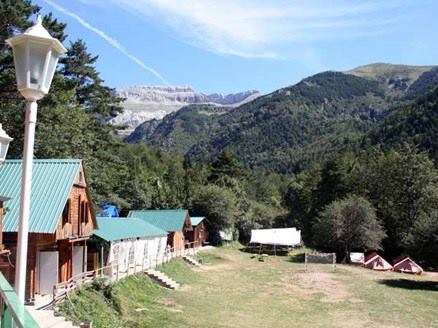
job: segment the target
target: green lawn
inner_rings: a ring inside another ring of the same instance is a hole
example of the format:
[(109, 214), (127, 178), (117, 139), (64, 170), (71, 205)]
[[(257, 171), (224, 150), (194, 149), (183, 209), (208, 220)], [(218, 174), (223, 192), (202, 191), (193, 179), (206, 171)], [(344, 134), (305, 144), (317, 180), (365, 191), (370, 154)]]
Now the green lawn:
[(323, 327), (438, 327), (438, 277), (431, 275), (417, 277), (393, 273), (380, 273), (360, 268), (340, 265), (334, 274), (325, 265), (311, 266), (309, 272), (303, 272), (304, 264), (293, 262), (298, 258), (296, 253), (291, 257), (270, 257), (263, 263), (253, 256), (230, 247), (212, 250), (198, 255), (204, 264), (202, 268), (194, 268), (180, 260), (174, 260), (162, 267), (162, 271), (184, 284), (179, 291), (170, 291), (160, 287), (141, 274), (123, 280), (113, 286), (98, 284), (81, 289), (63, 303), (61, 310), (77, 322), (85, 319), (94, 321), (94, 327)]

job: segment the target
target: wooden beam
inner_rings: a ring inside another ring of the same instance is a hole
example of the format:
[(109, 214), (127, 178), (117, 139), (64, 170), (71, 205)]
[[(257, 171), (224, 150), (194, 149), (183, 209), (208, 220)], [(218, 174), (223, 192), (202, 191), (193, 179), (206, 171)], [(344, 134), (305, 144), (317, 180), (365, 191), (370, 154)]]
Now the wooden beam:
[(88, 236), (86, 237), (81, 237), (69, 239), (68, 240), (69, 243), (73, 243), (77, 242), (84, 241), (88, 240), (90, 237)]

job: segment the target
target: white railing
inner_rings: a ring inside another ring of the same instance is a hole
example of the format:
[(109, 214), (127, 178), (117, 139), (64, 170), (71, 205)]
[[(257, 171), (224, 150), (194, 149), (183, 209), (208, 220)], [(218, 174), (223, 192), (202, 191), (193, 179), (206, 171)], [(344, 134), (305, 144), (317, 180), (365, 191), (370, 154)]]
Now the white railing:
[(55, 305), (66, 298), (70, 292), (82, 284), (91, 282), (98, 277), (107, 277), (113, 281), (117, 281), (130, 275), (146, 271), (149, 269), (153, 269), (168, 262), (173, 258), (194, 255), (198, 252), (201, 245), (199, 242), (189, 242), (191, 243), (186, 243), (184, 248), (167, 248), (165, 252), (160, 255), (158, 253), (155, 258), (150, 257), (144, 258), (140, 263), (136, 262), (130, 263), (126, 266), (117, 262), (107, 266), (101, 267), (95, 270), (81, 273), (64, 282), (55, 285), (53, 291), (53, 300), (51, 305)]

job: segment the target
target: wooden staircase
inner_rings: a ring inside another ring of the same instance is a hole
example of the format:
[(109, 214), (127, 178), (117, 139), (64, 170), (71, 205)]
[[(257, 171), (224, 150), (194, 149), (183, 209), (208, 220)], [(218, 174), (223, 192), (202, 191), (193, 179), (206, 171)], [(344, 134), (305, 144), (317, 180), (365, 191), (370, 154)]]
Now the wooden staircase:
[(186, 255), (182, 257), (184, 261), (185, 260), (188, 263), (194, 266), (198, 267), (202, 266), (201, 265), (197, 260), (192, 257), (188, 255)]
[(145, 273), (150, 277), (158, 282), (163, 286), (167, 288), (175, 290), (179, 288), (180, 286), (181, 285), (163, 273), (154, 269), (148, 269)]

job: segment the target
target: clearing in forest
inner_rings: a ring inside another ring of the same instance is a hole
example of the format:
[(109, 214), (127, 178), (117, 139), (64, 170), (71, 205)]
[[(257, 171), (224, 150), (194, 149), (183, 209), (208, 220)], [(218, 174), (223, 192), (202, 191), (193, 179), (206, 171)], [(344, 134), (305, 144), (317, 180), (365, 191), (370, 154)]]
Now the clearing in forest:
[(306, 273), (303, 264), (294, 262), (292, 257), (269, 257), (264, 263), (252, 255), (233, 248), (223, 247), (199, 254), (205, 264), (200, 268), (194, 268), (177, 259), (161, 269), (185, 286), (177, 291), (168, 291), (149, 283), (146, 277), (131, 277), (115, 285), (111, 292), (113, 296), (103, 302), (102, 308), (108, 321), (104, 324), (99, 315), (88, 313), (85, 296), (93, 298), (94, 308), (99, 307), (97, 294), (81, 289), (82, 296), (74, 294), (68, 304), (63, 307), (74, 318), (93, 319), (95, 327), (151, 327), (289, 327), (438, 327), (438, 277), (431, 274), (418, 277), (395, 273), (377, 272), (357, 267), (338, 265), (335, 273), (331, 272), (331, 267), (315, 265)]

